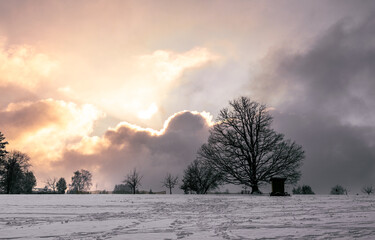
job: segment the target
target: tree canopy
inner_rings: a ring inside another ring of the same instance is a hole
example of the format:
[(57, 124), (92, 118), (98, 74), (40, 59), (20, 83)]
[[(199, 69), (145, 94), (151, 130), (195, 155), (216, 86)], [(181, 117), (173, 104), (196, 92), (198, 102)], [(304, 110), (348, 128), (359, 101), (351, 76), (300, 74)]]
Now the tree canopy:
[(71, 183), (69, 192), (72, 193), (83, 193), (89, 191), (92, 185), (92, 174), (87, 170), (82, 169), (79, 171), (80, 170), (75, 171), (73, 176), (71, 180), (72, 180), (72, 183)]
[(57, 182), (56, 184), (57, 192), (60, 194), (64, 194), (66, 189), (67, 189), (67, 184), (65, 179), (61, 177)]

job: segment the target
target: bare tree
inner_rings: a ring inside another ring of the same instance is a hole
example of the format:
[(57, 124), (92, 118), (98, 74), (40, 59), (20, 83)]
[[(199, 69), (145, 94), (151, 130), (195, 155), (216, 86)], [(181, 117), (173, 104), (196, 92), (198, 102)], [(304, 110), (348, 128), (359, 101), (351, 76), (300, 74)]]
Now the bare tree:
[(178, 176), (173, 176), (169, 173), (168, 172), (165, 178), (162, 183), (164, 184), (162, 185), (170, 190), (170, 194), (172, 194), (172, 190), (175, 186), (176, 185), (178, 184)]
[(56, 192), (57, 186), (56, 187), (57, 181), (58, 181), (56, 177), (52, 178), (54, 179), (48, 178), (45, 183), (47, 184), (47, 185), (53, 192), (54, 193)]
[(217, 172), (213, 167), (209, 165), (204, 162), (197, 160), (195, 160), (185, 169), (184, 174), (182, 181), (183, 183), (181, 187), (184, 190), (185, 194), (193, 192), (197, 194), (206, 194), (208, 191), (216, 189), (222, 182), (222, 177), (221, 173)]
[(369, 195), (373, 193), (374, 193), (374, 187), (372, 186), (366, 186), (362, 188), (362, 192), (365, 193), (367, 193)]
[(304, 157), (304, 152), (301, 147), (294, 142), (284, 139), (284, 135), (276, 132), (271, 127), (273, 119), (266, 106), (250, 100), (249, 98), (243, 97), (229, 102), (230, 107), (221, 110), (217, 119), (217, 122), (210, 131), (210, 135), (207, 143), (202, 145), (198, 153), (198, 158), (205, 161), (222, 173), (226, 182), (239, 185), (246, 185), (252, 188), (252, 193), (259, 193), (259, 184), (269, 182), (271, 177), (286, 177), (289, 183), (296, 183), (300, 177), (300, 173), (299, 168)]
[(143, 177), (144, 176), (140, 176), (135, 167), (126, 177), (126, 178), (123, 182), (127, 184), (131, 187), (133, 194), (135, 194), (138, 187), (142, 185), (141, 184), (140, 182)]

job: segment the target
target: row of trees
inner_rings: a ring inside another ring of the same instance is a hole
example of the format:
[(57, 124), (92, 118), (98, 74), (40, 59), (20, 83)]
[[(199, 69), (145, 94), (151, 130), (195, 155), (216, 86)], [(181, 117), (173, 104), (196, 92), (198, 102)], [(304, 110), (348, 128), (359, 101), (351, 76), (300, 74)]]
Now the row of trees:
[[(19, 151), (13, 151), (9, 152), (5, 150), (8, 143), (5, 139), (4, 135), (0, 132), (0, 193), (11, 194), (28, 194), (33, 192), (33, 189), (36, 185), (36, 179), (33, 173), (30, 169), (31, 166), (30, 161), (30, 157), (26, 154)], [(71, 193), (81, 193), (89, 190), (92, 184), (91, 182), (92, 176), (90, 172), (86, 170), (77, 170), (73, 176), (69, 191)], [(60, 193), (65, 193), (67, 188), (67, 184), (64, 178), (56, 179), (58, 178), (48, 178), (46, 182), (45, 192)]]
[[(215, 123), (210, 130), (208, 141), (200, 147), (197, 153), (197, 158), (185, 169), (181, 187), (185, 193), (205, 194), (223, 184), (232, 184), (245, 186), (251, 188), (251, 193), (261, 193), (259, 188), (262, 184), (269, 183), (270, 179), (276, 177), (287, 178), (287, 183), (296, 184), (301, 176), (300, 167), (305, 156), (302, 147), (289, 139), (285, 139), (284, 135), (271, 128), (273, 119), (267, 107), (251, 100), (244, 96), (229, 102), (229, 107), (224, 108), (220, 111)], [(70, 192), (80, 193), (90, 188), (92, 174), (85, 170), (74, 172)], [(130, 188), (132, 193), (136, 192), (141, 183), (142, 176), (135, 169), (126, 176), (124, 182), (126, 187)], [(28, 171), (28, 157), (18, 157), (19, 169), (24, 174), (16, 179), (32, 180), (33, 174)], [(162, 185), (170, 189), (170, 194), (177, 183), (178, 178), (168, 174)], [(14, 179), (8, 178), (4, 171), (8, 172), (4, 166), (1, 170), (1, 181), (8, 179), (2, 185), (6, 192), (16, 191), (15, 188), (8, 188), (7, 184)], [(295, 189), (296, 192), (314, 192), (303, 185), (300, 189)], [(8, 155), (5, 150), (0, 154), (10, 157), (4, 159), (11, 159), (12, 154)], [(113, 190), (124, 191), (123, 186), (119, 186)], [(0, 146), (0, 150), (4, 148), (7, 142), (3, 142)], [(7, 160), (7, 164), (13, 161)]]
[[(138, 172), (135, 167), (125, 178), (123, 182), (125, 184), (119, 184), (114, 187), (113, 193), (118, 194), (130, 193), (135, 194), (138, 192), (138, 189), (141, 185), (141, 179), (144, 177), (138, 173), (140, 172)], [(167, 188), (169, 189), (169, 193), (172, 194), (172, 190), (178, 183), (178, 176), (173, 176), (172, 174), (168, 173), (167, 174), (162, 182), (162, 186)], [(150, 192), (152, 192), (151, 189)]]
[[(293, 188), (293, 194), (315, 194), (312, 190), (310, 186), (306, 185), (302, 185), (295, 188)], [(348, 190), (342, 186), (340, 185), (335, 185), (335, 186), (331, 188), (330, 194), (333, 195), (341, 195), (348, 194)], [(370, 186), (366, 186), (362, 188), (362, 192), (367, 194), (369, 195), (373, 193), (374, 193), (374, 187)]]
[[(72, 177), (71, 180), (71, 184), (69, 185), (69, 189), (67, 192), (71, 194), (77, 194), (88, 193), (92, 185), (92, 174), (88, 170), (82, 169), (74, 172)], [(44, 192), (56, 193), (60, 194), (64, 194), (68, 187), (65, 179), (61, 177), (58, 181), (57, 178), (48, 178), (46, 182), (45, 190)]]

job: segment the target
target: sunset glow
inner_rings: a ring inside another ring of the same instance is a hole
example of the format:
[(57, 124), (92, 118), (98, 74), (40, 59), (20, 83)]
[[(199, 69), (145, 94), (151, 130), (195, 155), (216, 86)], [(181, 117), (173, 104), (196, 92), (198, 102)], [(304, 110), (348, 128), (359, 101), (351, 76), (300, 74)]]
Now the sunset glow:
[[(243, 95), (266, 105), (274, 117), (274, 127), (289, 138), (299, 140), (306, 150), (306, 162), (303, 166), (303, 181), (310, 182), (318, 189), (323, 181), (312, 173), (319, 171), (324, 176), (338, 165), (343, 165), (345, 169), (336, 175), (338, 180), (358, 188), (361, 177), (369, 182), (375, 180), (371, 171), (375, 166), (369, 159), (374, 159), (374, 126), (375, 114), (373, 53), (374, 25), (372, 6), (361, 6), (345, 1), (342, 5), (330, 1), (323, 9), (320, 1), (239, 1), (235, 4), (228, 1), (155, 1), (85, 0), (81, 1), (6, 1), (0, 2), (0, 129), (9, 143), (7, 150), (16, 149), (29, 154), (40, 188), (48, 177), (61, 177), (70, 178), (74, 170), (85, 168), (93, 172), (94, 181), (100, 183), (100, 188), (111, 190), (116, 183), (120, 183), (127, 172), (134, 167), (143, 170), (145, 185), (160, 189), (158, 176), (170, 172), (176, 175), (182, 174), (184, 168), (195, 159), (197, 150), (206, 140), (220, 110), (228, 106), (228, 101)], [(335, 179), (326, 177), (324, 181), (332, 183)], [(329, 148), (334, 143), (335, 152)], [(356, 158), (361, 164), (354, 164)]]

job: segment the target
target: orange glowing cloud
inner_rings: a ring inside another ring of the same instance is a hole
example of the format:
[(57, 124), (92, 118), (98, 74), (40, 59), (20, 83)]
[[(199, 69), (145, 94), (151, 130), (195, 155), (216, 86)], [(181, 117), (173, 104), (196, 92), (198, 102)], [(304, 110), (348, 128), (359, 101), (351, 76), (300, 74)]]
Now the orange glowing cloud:
[(21, 150), (27, 153), (31, 156), (33, 164), (44, 168), (48, 167), (48, 163), (59, 159), (64, 148), (78, 143), (92, 132), (94, 121), (103, 116), (103, 114), (93, 106), (88, 104), (80, 105), (71, 102), (59, 101), (51, 99), (46, 99), (33, 102), (22, 102), (9, 104), (8, 107), (0, 111), (0, 128), (11, 144), (9, 147)]
[(57, 62), (52, 60), (45, 54), (36, 52), (32, 46), (24, 45), (18, 45), (6, 47), (6, 41), (4, 39), (0, 39), (0, 86), (5, 86), (11, 84), (13, 84), (30, 90), (34, 90), (40, 83), (50, 80), (50, 75), (53, 69), (57, 68), (58, 64)]

